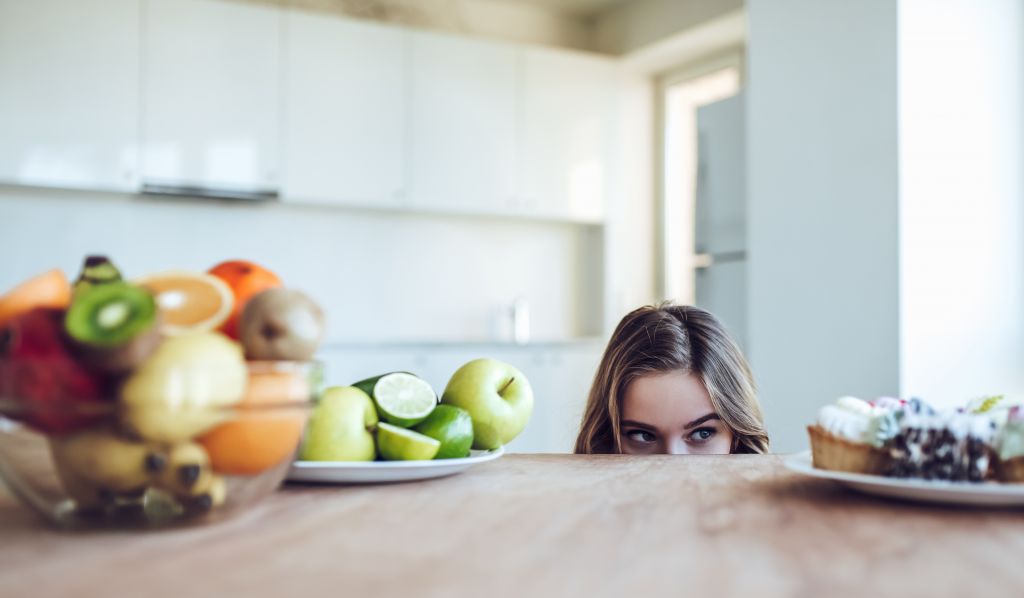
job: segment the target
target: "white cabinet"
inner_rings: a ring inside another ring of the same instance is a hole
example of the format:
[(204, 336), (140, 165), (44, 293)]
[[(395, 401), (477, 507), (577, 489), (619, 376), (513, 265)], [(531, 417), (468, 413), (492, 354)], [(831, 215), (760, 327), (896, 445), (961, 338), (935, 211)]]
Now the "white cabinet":
[(616, 66), (613, 60), (572, 52), (404, 29), (264, 3), (221, 0), (0, 0), (0, 183), (134, 191), (166, 187), (216, 195), (261, 196), (280, 192), (286, 201), (475, 214), (506, 214), (594, 222), (602, 221), (613, 167), (610, 162)]
[(280, 139), (280, 99), (281, 79), (280, 58), (282, 11), (276, 7), (212, 0), (146, 0), (144, 30), (143, 183), (153, 183), (248, 190), (277, 188)]
[(282, 192), (285, 200), (372, 205), (401, 205), (405, 194), (405, 154), (407, 106), (407, 34), (405, 30), (294, 10), (286, 15), (285, 81), (284, 90), (285, 114), (285, 173)]
[(542, 214), (588, 221), (601, 220), (610, 186), (612, 129), (614, 121), (615, 63), (611, 60), (577, 53), (539, 48), (526, 48), (524, 52), (522, 93), (524, 137), (521, 147), (522, 174), (524, 187), (522, 195), (526, 209)]
[(139, 114), (139, 0), (0, 0), (0, 181), (27, 185), (130, 190), (136, 188), (138, 167), (137, 145)]
[(449, 209), (470, 212), (493, 212), (514, 204), (517, 196), (516, 145), (517, 51), (512, 45), (426, 33), (414, 33), (412, 37), (411, 138), (412, 203), (418, 207)]

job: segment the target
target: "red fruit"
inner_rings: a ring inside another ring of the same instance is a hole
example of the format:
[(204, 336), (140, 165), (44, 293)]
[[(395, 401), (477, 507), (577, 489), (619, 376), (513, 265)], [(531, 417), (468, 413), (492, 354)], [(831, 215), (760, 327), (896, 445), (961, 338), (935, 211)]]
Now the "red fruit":
[(76, 360), (64, 342), (63, 333), (64, 309), (37, 308), (13, 318), (0, 331), (0, 397), (13, 403), (12, 407), (5, 406), (4, 412), (45, 433), (60, 434), (71, 432), (93, 425), (103, 419), (103, 401), (106, 395), (103, 380), (90, 372)]

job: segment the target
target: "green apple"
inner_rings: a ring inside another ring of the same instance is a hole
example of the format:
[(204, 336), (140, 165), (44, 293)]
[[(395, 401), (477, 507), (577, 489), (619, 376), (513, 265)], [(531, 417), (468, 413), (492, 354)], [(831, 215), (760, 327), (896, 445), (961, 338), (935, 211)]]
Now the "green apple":
[(366, 393), (356, 387), (333, 387), (325, 390), (310, 419), (300, 456), (302, 460), (323, 461), (372, 461), (376, 455), (373, 431), (378, 422), (377, 412), (372, 400)]
[(474, 433), (473, 448), (491, 450), (508, 443), (521, 433), (526, 426), (532, 413), (534, 399), (532, 389), (526, 377), (514, 366), (492, 359), (477, 359), (462, 366), (452, 376), (442, 396), (442, 403), (464, 408), (471, 416)]

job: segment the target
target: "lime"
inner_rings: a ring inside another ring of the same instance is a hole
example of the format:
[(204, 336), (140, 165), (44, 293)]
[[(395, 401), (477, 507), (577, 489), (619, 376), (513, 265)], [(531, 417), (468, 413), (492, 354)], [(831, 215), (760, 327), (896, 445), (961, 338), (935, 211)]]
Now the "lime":
[(403, 372), (396, 372), (356, 383), (354, 386), (367, 392), (374, 400), (381, 418), (387, 422), (404, 427), (410, 427), (424, 420), (437, 406), (437, 396), (429, 383), (414, 375)]
[(474, 439), (472, 419), (468, 411), (456, 406), (443, 404), (437, 406), (428, 417), (414, 428), (415, 431), (435, 439), (441, 442), (441, 447), (435, 459), (461, 458), (468, 456)]
[(440, 441), (411, 430), (386, 423), (379, 423), (377, 427), (377, 442), (378, 450), (382, 458), (386, 460), (429, 460), (434, 458), (441, 446)]

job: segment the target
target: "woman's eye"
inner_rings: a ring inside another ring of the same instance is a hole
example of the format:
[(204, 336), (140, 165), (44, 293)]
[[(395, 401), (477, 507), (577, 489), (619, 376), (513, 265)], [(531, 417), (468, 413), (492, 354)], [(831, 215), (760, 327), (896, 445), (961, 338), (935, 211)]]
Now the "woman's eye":
[(690, 441), (698, 443), (706, 442), (715, 435), (716, 431), (715, 428), (705, 427), (693, 431), (690, 435)]
[(655, 442), (656, 438), (653, 433), (647, 431), (637, 430), (628, 432), (626, 434), (629, 439), (640, 443), (651, 443)]

